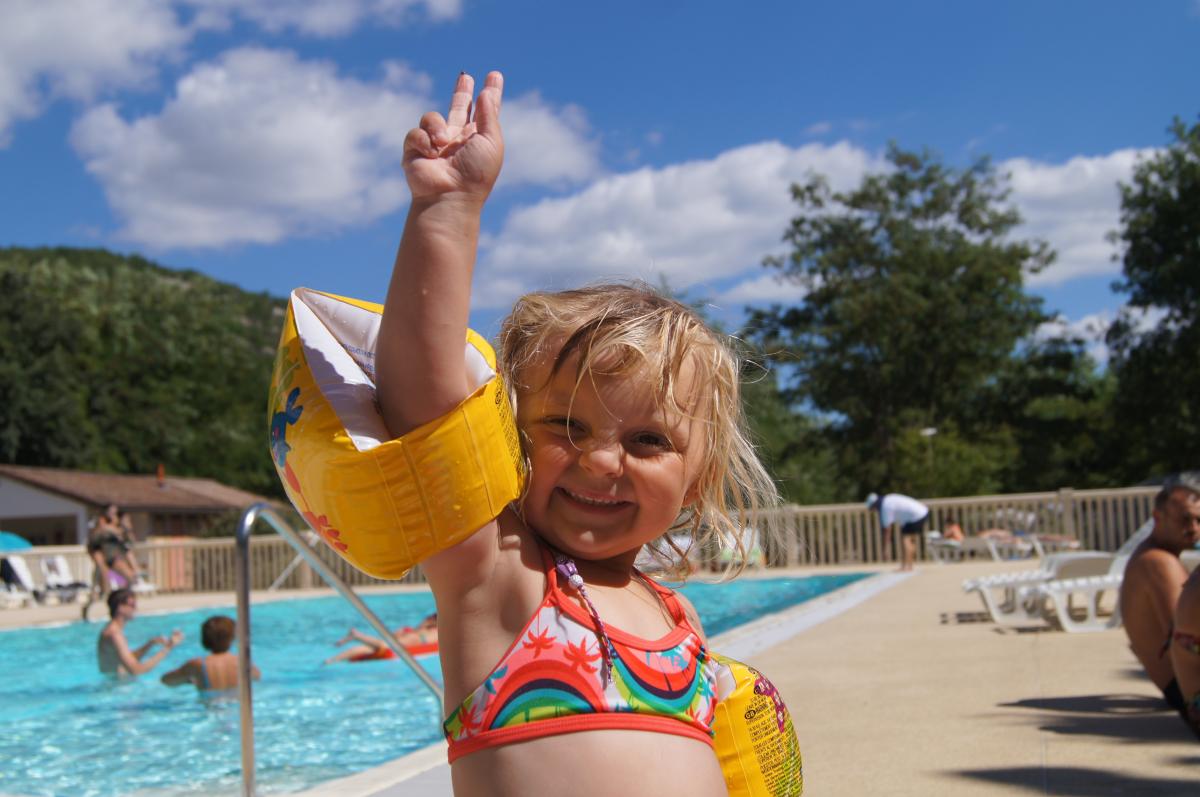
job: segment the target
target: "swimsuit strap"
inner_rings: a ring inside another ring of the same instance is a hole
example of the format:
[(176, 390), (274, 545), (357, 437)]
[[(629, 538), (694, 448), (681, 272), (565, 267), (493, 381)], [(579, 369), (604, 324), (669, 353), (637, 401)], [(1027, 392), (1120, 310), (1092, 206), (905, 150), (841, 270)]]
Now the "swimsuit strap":
[(573, 589), (577, 591), (584, 602), (595, 625), (602, 655), (601, 682), (606, 688), (611, 678), (612, 662), (615, 657), (615, 652), (602, 620), (587, 593), (582, 576), (578, 572), (575, 562), (565, 554), (553, 550), (555, 569)]

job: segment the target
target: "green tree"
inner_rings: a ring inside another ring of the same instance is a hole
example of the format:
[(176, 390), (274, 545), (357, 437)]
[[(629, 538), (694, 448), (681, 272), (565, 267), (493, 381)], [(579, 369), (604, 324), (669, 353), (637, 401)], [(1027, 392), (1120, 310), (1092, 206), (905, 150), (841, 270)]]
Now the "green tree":
[(1083, 339), (1059, 337), (1023, 343), (1013, 357), (986, 383), (977, 400), (967, 409), (971, 428), (1001, 430), (1010, 435), (1014, 446), (1006, 456), (1002, 490), (1016, 492), (1052, 490), (1069, 485), (1080, 488), (1112, 486), (1112, 452), (1109, 443), (1112, 432), (1111, 405), (1114, 381), (1110, 373), (1098, 370), (1095, 362), (1087, 353)]
[[(943, 441), (948, 456), (974, 444), (984, 449), (969, 458), (977, 490), (1002, 483), (1005, 464), (999, 457), (1010, 445), (998, 432), (971, 427), (968, 406), (1012, 357), (1018, 342), (1030, 335), (1045, 318), (1040, 300), (1024, 292), (1023, 276), (1046, 267), (1054, 256), (1044, 242), (1012, 240), (1020, 216), (1007, 202), (1008, 186), (985, 158), (962, 170), (948, 167), (928, 152), (912, 153), (892, 146), (887, 154), (891, 169), (865, 177), (858, 189), (834, 193), (820, 175), (791, 188), (800, 210), (783, 236), (793, 249), (787, 257), (766, 259), (765, 264), (805, 290), (801, 304), (751, 313), (754, 337), (764, 349), (778, 353), (794, 367), (794, 397), (831, 421), (829, 431), (840, 450), (840, 470), (858, 495), (868, 488), (915, 489), (915, 435), (923, 428), (954, 429)], [(928, 489), (947, 492), (940, 484)]]
[(267, 448), (265, 409), (274, 345), (278, 338), (283, 301), (263, 294), (251, 294), (196, 273), (165, 269), (138, 257), (124, 257), (98, 249), (0, 249), (0, 461), (121, 473), (152, 473), (160, 462), (174, 475), (206, 476), (259, 493), (281, 494)]
[(814, 504), (835, 502), (849, 490), (840, 480), (836, 453), (823, 429), (814, 419), (791, 406), (779, 385), (774, 370), (751, 367), (743, 382), (743, 400), (753, 437), (765, 465), (777, 482), (781, 496), (787, 503)]
[[(1123, 474), (1128, 480), (1194, 467), (1200, 458), (1200, 415), (1195, 398), (1200, 394), (1200, 124), (1187, 125), (1177, 117), (1169, 128), (1173, 141), (1165, 148), (1137, 163), (1130, 184), (1121, 184), (1120, 228), (1111, 238), (1118, 244), (1124, 277), (1113, 288), (1130, 295), (1125, 310), (1109, 331), (1110, 367), (1117, 379), (1114, 409)], [(1150, 329), (1145, 328), (1146, 319), (1156, 320)]]

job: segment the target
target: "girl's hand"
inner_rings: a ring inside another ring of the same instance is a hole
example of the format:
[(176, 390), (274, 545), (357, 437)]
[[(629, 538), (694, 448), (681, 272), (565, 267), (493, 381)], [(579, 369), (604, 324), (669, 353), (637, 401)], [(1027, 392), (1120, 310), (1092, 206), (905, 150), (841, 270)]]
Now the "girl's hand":
[(422, 117), (419, 127), (409, 131), (404, 144), (403, 165), (414, 201), (437, 199), (454, 193), (482, 202), (489, 194), (499, 174), (503, 158), (503, 141), (499, 120), (503, 81), (501, 73), (493, 71), (487, 75), (484, 88), (472, 106), (474, 79), (465, 73), (460, 74), (452, 98), (447, 118), (436, 112), (429, 112)]

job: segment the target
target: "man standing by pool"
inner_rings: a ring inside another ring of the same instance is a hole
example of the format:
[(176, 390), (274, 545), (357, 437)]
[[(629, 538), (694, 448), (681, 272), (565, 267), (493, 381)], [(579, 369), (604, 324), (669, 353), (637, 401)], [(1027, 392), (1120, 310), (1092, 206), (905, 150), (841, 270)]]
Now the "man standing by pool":
[[(125, 626), (137, 612), (137, 597), (131, 590), (123, 588), (112, 591), (107, 598), (111, 619), (99, 635), (97, 646), (99, 669), (103, 673), (120, 677), (141, 675), (150, 671), (176, 646), (184, 639), (180, 630), (174, 630), (169, 638), (157, 636), (131, 651), (125, 635)], [(146, 658), (150, 650), (156, 645), (161, 648), (154, 654)]]
[(1174, 674), (1171, 658), (1168, 654), (1174, 614), (1188, 573), (1180, 560), (1180, 554), (1200, 542), (1200, 473), (1183, 473), (1167, 480), (1162, 489), (1155, 497), (1153, 513), (1154, 527), (1149, 537), (1137, 547), (1126, 565), (1120, 593), (1120, 608), (1124, 627), (1132, 649), (1148, 676), (1162, 692), (1167, 703), (1181, 714), (1185, 714), (1184, 700)]
[(899, 523), (902, 548), (902, 561), (900, 569), (904, 571), (913, 570), (916, 548), (916, 536), (921, 534), (930, 514), (929, 508), (917, 500), (903, 494), (891, 493), (881, 497), (871, 492), (866, 499), (866, 504), (869, 509), (877, 510), (884, 533), (885, 544), (890, 544), (892, 539), (892, 526)]

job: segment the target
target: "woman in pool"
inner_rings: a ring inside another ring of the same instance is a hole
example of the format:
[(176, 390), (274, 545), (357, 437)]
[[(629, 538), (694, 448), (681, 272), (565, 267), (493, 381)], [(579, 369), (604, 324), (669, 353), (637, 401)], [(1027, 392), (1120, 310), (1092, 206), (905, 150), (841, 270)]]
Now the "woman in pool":
[[(394, 651), (381, 639), (363, 634), (354, 628), (350, 628), (345, 636), (334, 644), (340, 647), (353, 641), (361, 643), (340, 652), (324, 661), (326, 665), (348, 660), (354, 662), (381, 659), (390, 659), (395, 657)], [(394, 630), (393, 634), (399, 643), (414, 655), (437, 652), (438, 646), (437, 613), (433, 613), (424, 618), (416, 628), (407, 626)]]
[[(235, 621), (230, 617), (218, 615), (206, 619), (201, 627), (201, 643), (210, 655), (191, 659), (178, 668), (163, 675), (161, 679), (162, 683), (172, 687), (192, 683), (199, 690), (223, 691), (236, 688), (239, 681), (238, 656), (229, 652), (235, 636)], [(258, 680), (261, 676), (257, 666), (251, 665), (253, 679)]]
[[(452, 781), (460, 795), (568, 794), (574, 795), (683, 794), (713, 796), (728, 794), (711, 738), (717, 700), (716, 666), (696, 612), (685, 598), (642, 576), (632, 565), (644, 545), (676, 531), (743, 553), (742, 533), (760, 508), (778, 501), (774, 486), (747, 439), (739, 386), (740, 366), (732, 345), (690, 309), (641, 285), (609, 284), (576, 290), (528, 295), (520, 299), (502, 327), (498, 366), (515, 401), (517, 425), (530, 470), (525, 495), (465, 540), (421, 563), (437, 600)], [(473, 80), (460, 74), (447, 117), (428, 112), (405, 140), (403, 160), (412, 199), (381, 323), (376, 360), (377, 397), (388, 429), (397, 437), (447, 414), (473, 393), (462, 356), (482, 209), (500, 170), (504, 149), (499, 120), (503, 77), (494, 71), (473, 106)]]

